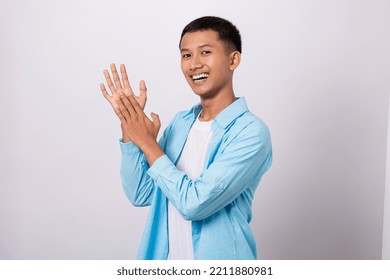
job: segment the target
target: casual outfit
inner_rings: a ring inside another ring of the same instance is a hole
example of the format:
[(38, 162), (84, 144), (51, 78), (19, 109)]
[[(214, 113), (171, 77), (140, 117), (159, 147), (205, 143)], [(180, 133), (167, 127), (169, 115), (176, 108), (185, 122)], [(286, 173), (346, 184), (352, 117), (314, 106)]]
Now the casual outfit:
[[(188, 111), (178, 113), (163, 133), (159, 143), (165, 154), (159, 158), (150, 166), (141, 150), (132, 143), (121, 143), (122, 158), (121, 175), (124, 190), (131, 203), (136, 206), (151, 206), (144, 233), (136, 259), (173, 259), (180, 258), (180, 248), (187, 248), (184, 258), (205, 259), (257, 259), (255, 239), (249, 225), (252, 215), (251, 207), (254, 194), (262, 176), (270, 167), (272, 160), (271, 140), (268, 128), (261, 120), (249, 112), (244, 98), (242, 97), (220, 112), (211, 123), (211, 131), (203, 127), (203, 137), (197, 138), (202, 132), (197, 131), (197, 126), (203, 122), (196, 122), (202, 107), (198, 104)], [(177, 231), (181, 224), (180, 216), (189, 222), (181, 233)], [(180, 234), (186, 241), (183, 246), (180, 240), (172, 240), (173, 234)], [(204, 147), (190, 147), (198, 142), (202, 142)], [(192, 243), (192, 248), (188, 244), (189, 239)]]

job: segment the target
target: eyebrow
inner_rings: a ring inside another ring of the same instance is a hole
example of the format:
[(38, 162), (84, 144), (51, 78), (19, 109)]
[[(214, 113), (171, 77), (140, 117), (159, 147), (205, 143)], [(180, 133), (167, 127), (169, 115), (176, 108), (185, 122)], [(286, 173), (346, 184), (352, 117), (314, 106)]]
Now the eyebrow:
[[(209, 44), (204, 44), (202, 45), (201, 45), (197, 47), (198, 49), (202, 48), (209, 47), (213, 48), (213, 46)], [(180, 50), (180, 52), (189, 51), (189, 49), (184, 48)]]

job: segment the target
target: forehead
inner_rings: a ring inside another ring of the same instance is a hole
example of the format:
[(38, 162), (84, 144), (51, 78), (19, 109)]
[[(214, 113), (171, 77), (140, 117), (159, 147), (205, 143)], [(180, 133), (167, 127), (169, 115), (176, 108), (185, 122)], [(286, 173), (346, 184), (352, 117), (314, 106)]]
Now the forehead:
[(208, 45), (212, 46), (213, 47), (221, 47), (223, 48), (222, 42), (219, 38), (217, 32), (212, 30), (201, 30), (203, 31), (188, 32), (184, 35), (181, 41), (180, 49), (195, 49), (201, 46)]

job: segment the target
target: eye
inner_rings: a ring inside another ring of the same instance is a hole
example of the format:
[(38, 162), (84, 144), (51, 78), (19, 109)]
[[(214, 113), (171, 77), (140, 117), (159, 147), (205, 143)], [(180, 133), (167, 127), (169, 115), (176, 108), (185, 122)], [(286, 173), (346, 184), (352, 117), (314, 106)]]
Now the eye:
[(191, 57), (191, 55), (187, 53), (183, 53), (185, 54), (182, 54), (182, 58), (187, 58)]
[(211, 51), (205, 50), (204, 51), (203, 50), (201, 54), (203, 55), (207, 55), (211, 53)]

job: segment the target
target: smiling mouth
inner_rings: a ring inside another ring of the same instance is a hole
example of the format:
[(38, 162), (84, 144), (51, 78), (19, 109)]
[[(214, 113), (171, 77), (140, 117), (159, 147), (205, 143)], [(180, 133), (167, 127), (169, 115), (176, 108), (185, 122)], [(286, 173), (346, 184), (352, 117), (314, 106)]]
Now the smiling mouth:
[(204, 80), (208, 78), (207, 77), (210, 75), (206, 73), (202, 73), (200, 74), (191, 76), (192, 80), (195, 82), (199, 82)]

